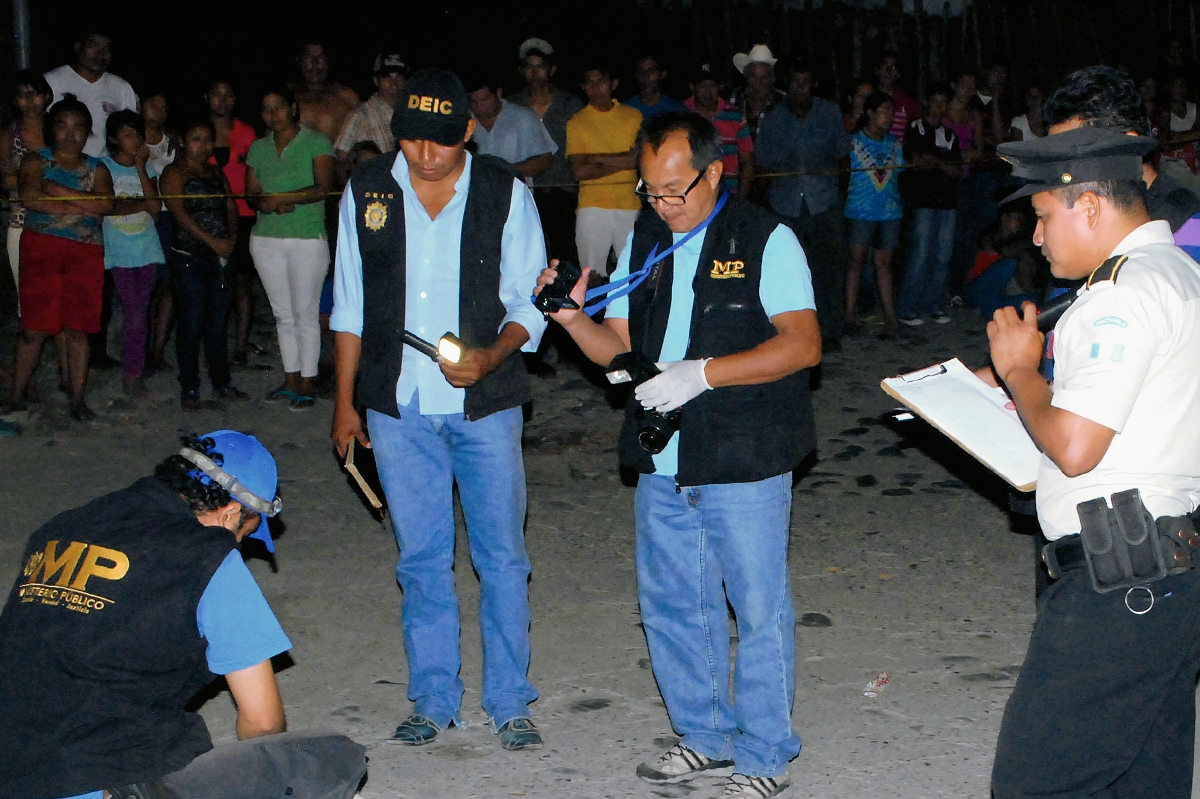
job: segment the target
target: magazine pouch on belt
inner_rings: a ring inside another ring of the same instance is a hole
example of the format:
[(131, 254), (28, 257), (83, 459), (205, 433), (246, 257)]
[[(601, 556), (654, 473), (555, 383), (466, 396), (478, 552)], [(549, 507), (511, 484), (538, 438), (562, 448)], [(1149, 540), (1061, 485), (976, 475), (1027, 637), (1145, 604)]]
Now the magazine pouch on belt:
[(1081, 524), (1081, 538), (1094, 590), (1102, 593), (1157, 581), (1166, 576), (1167, 570), (1155, 520), (1143, 504), (1137, 488), (1112, 494), (1112, 507), (1103, 497), (1080, 503), (1076, 507)]

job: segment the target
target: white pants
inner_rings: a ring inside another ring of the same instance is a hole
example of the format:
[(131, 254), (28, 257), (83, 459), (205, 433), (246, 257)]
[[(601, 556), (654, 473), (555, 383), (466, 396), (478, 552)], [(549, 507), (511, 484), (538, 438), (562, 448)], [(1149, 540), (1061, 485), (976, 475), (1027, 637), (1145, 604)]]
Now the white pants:
[(617, 210), (593, 207), (580, 207), (576, 213), (576, 243), (581, 266), (592, 266), (593, 272), (605, 276), (608, 272), (607, 261), (610, 249), (619, 257), (632, 230), (639, 212), (631, 210)]
[(251, 235), (249, 249), (274, 313), (284, 371), (308, 378), (317, 376), (320, 349), (319, 304), (322, 287), (329, 265), (329, 251), (326, 239), (279, 238)]
[(22, 232), (22, 228), (15, 228), (9, 227), (7, 230), (7, 239), (6, 243), (7, 255), (12, 271), (15, 285), (19, 287), (19, 242)]

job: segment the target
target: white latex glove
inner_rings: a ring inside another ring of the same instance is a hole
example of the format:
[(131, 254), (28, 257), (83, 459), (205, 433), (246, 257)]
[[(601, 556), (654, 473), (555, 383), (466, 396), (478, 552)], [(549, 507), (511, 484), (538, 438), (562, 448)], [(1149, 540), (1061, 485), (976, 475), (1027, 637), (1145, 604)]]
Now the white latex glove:
[(662, 372), (638, 386), (635, 391), (635, 398), (646, 408), (652, 408), (664, 413), (677, 409), (695, 397), (712, 388), (705, 376), (704, 367), (711, 358), (695, 360), (687, 360), (675, 362), (662, 362), (655, 364)]

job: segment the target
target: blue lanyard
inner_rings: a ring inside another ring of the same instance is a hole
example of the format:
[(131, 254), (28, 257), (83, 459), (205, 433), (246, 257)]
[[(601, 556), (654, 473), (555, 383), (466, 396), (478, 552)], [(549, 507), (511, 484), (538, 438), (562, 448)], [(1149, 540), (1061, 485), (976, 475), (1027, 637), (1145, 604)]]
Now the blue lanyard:
[[(642, 267), (638, 270), (617, 281), (588, 290), (585, 296), (585, 312), (593, 316), (605, 308), (616, 299), (629, 295), (648, 277), (654, 267), (707, 228), (726, 203), (729, 196), (728, 192), (722, 192), (714, 208), (707, 218), (677, 242), (673, 243), (668, 249), (660, 254), (656, 243)], [(601, 297), (605, 298), (592, 305), (587, 305), (591, 301)]]

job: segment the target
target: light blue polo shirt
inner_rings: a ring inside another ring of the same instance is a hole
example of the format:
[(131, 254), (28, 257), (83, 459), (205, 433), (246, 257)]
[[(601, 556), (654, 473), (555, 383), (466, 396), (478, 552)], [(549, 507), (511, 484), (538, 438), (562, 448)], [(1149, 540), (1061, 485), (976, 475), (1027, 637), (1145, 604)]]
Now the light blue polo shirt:
[[(804, 252), (793, 231), (781, 223), (772, 232), (763, 253), (759, 298), (768, 317), (791, 311), (816, 310), (810, 272)], [(707, 230), (673, 252), (673, 275), (669, 317), (659, 361), (664, 362), (684, 360), (690, 341), (690, 327), (694, 301), (692, 288)], [(678, 447), (681, 434), (676, 433), (661, 453), (652, 456), (657, 475), (674, 476), (678, 471)], [(615, 282), (629, 274), (633, 233), (627, 240), (610, 281)], [(619, 297), (607, 308), (607, 318), (629, 319), (628, 297)], [(687, 233), (673, 233), (673, 240), (678, 243)], [(631, 395), (630, 402), (638, 401)]]
[[(398, 154), (391, 172), (403, 192), (406, 253), (405, 325), (408, 331), (434, 344), (445, 332), (459, 333), (459, 283), (462, 229), (473, 159), (467, 152), (465, 168), (454, 186), (455, 195), (436, 217), (432, 220), (413, 189), (406, 159)], [(528, 299), (547, 260), (540, 220), (531, 192), (521, 181), (514, 178), (509, 214), (503, 230), (499, 288), (499, 297), (506, 310), (500, 328), (512, 321), (521, 325), (530, 336), (522, 351), (536, 352), (547, 322)], [(357, 230), (358, 209), (351, 180), (346, 187), (340, 206), (334, 282), (334, 307), (329, 324), (332, 330), (362, 336), (363, 323), (363, 277)], [(434, 360), (407, 345), (403, 347), (401, 373), (396, 389), (398, 406), (408, 406), (415, 391), (422, 415), (462, 414), (466, 390), (451, 386)]]

